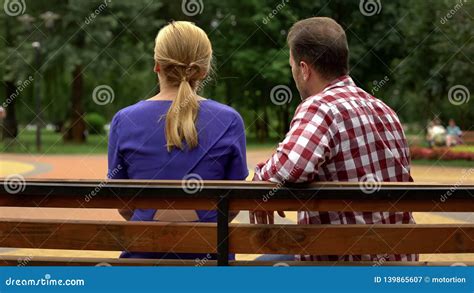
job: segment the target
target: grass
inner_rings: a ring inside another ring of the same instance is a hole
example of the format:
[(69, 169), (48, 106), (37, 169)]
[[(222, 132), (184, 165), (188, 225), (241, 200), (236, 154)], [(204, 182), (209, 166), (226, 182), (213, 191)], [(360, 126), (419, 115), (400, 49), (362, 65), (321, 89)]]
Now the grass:
[(412, 165), (430, 166), (451, 167), (453, 167), (472, 168), (474, 164), (472, 161), (458, 160), (442, 160), (438, 161), (432, 160), (412, 160)]
[[(36, 148), (36, 131), (28, 130), (21, 131), (17, 140), (9, 141), (0, 141), (0, 152), (7, 153), (36, 154), (40, 153), (49, 155), (66, 154), (106, 154), (107, 150), (108, 138), (106, 134), (100, 135), (90, 135), (85, 144), (65, 143), (62, 138), (62, 135), (53, 131), (46, 130), (42, 130), (42, 151), (38, 152)], [(247, 141), (248, 149), (260, 149), (275, 148), (278, 142), (277, 140), (273, 140), (261, 143), (250, 137)]]
[[(85, 144), (64, 143), (61, 134), (52, 131), (42, 130), (42, 149), (41, 154), (103, 154), (107, 153), (107, 146), (108, 140), (106, 135), (90, 135)], [(19, 138), (17, 140), (0, 142), (0, 152), (37, 154), (38, 152), (36, 148), (36, 136), (35, 131), (30, 131), (26, 130), (20, 132)]]
[[(107, 154), (107, 135), (90, 135), (85, 144), (64, 143), (61, 134), (46, 130), (42, 130), (42, 154), (56, 155), (57, 154), (83, 154), (87, 155), (94, 154)], [(18, 141), (5, 142), (0, 142), (0, 152), (17, 153), (37, 154), (35, 139), (35, 131), (26, 130), (21, 132)], [(413, 160), (411, 164), (418, 165), (433, 165), (451, 167), (472, 167), (473, 162), (460, 160), (444, 161), (420, 160)], [(278, 142), (276, 139), (262, 143), (253, 138), (247, 138), (247, 146), (248, 150), (258, 150), (262, 149), (275, 148)], [(454, 147), (452, 151), (474, 152), (474, 146), (464, 145)]]

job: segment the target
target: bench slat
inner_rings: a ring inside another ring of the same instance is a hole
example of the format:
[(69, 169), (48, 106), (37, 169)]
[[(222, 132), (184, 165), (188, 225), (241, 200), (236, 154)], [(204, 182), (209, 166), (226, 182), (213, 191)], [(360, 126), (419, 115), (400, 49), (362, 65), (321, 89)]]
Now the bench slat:
[[(441, 196), (448, 194), (450, 199), (473, 199), (474, 185), (458, 185), (460, 186), (433, 184), (433, 185), (409, 183), (377, 183), (373, 190), (369, 193), (357, 183), (334, 183), (294, 184), (283, 187), (275, 184), (240, 181), (203, 181), (200, 185), (199, 191), (191, 194), (183, 188), (183, 182), (175, 180), (171, 181), (149, 180), (127, 181), (82, 181), (74, 182), (70, 181), (40, 182), (27, 180), (15, 196), (27, 196), (42, 199), (47, 197), (66, 196), (82, 200), (90, 194), (93, 198), (106, 197), (128, 199), (137, 198), (148, 198), (175, 199), (179, 198), (188, 199), (202, 198), (217, 199), (226, 194), (231, 199), (261, 199), (266, 195), (275, 199), (293, 199), (297, 198), (301, 200), (315, 199), (364, 200), (391, 200), (408, 199), (425, 200), (430, 199), (438, 202)], [(0, 194), (2, 198), (12, 196), (8, 191), (8, 180), (0, 186)]]
[[(293, 225), (265, 225), (231, 224), (229, 233), (230, 253), (319, 254), (323, 255), (405, 253), (474, 253), (474, 224), (444, 225)], [(0, 247), (59, 249), (98, 250), (115, 251), (120, 250), (162, 252), (178, 252), (214, 253), (216, 249), (216, 225), (207, 223), (122, 222), (79, 221), (27, 220), (4, 219), (0, 221)]]
[[(411, 200), (405, 199), (396, 201), (388, 200), (339, 200), (321, 199), (301, 200), (297, 201), (289, 199), (270, 199), (266, 200), (238, 199), (234, 199), (230, 200), (230, 210), (275, 210), (296, 211), (300, 210), (321, 211), (384, 211), (391, 212), (400, 211), (423, 212), (470, 212), (474, 211), (474, 200), (452, 199), (448, 199), (443, 202), (431, 200)], [(41, 198), (32, 196), (15, 196), (9, 195), (7, 196), (0, 196), (0, 206), (9, 207), (47, 207), (70, 208), (102, 208), (115, 209), (128, 208), (132, 209), (143, 208), (166, 209), (191, 209), (212, 210), (216, 209), (216, 200), (203, 198), (184, 199), (180, 198), (176, 199), (146, 198), (121, 199), (109, 197), (94, 197), (87, 201), (85, 200), (83, 195), (79, 196), (53, 196), (49, 195)]]
[[(188, 194), (180, 181), (129, 180), (125, 181), (71, 180), (27, 180), (14, 195), (8, 192), (8, 181), (0, 185), (0, 206), (82, 208), (128, 208), (187, 209), (215, 209), (218, 202), (229, 203), (230, 210), (306, 210), (329, 211), (419, 211), (474, 212), (474, 186), (407, 183), (382, 183), (369, 193), (357, 183), (319, 183), (281, 187), (275, 184), (238, 181), (203, 181), (199, 192)], [(255, 253), (333, 255), (430, 253), (474, 253), (474, 224), (437, 225), (265, 225), (231, 224), (229, 228), (230, 253)], [(152, 222), (36, 220), (4, 219), (0, 221), (0, 247), (119, 251), (126, 250), (130, 251), (216, 253), (218, 227), (212, 223), (174, 223)], [(36, 259), (38, 263), (61, 263), (64, 259), (47, 259)], [(164, 265), (163, 260), (147, 260), (146, 265)], [(83, 264), (84, 260), (72, 260), (71, 263)], [(170, 265), (182, 265), (183, 263), (166, 261)], [(221, 255), (228, 255), (221, 244)], [(14, 260), (8, 258), (3, 261), (7, 264)], [(90, 264), (97, 259), (89, 259), (86, 263)], [(185, 265), (196, 265), (187, 260)], [(220, 223), (227, 226), (227, 219)], [(209, 260), (203, 265), (214, 264)], [(221, 258), (219, 264), (227, 264)], [(119, 266), (123, 260), (115, 260)], [(139, 260), (137, 265), (145, 264)], [(133, 259), (128, 264), (135, 264)]]
[[(2, 255), (0, 258), (0, 266), (93, 266), (216, 266), (216, 261), (206, 260), (208, 261), (184, 260), (169, 260), (139, 259), (98, 258), (80, 258), (76, 257), (72, 258), (64, 257), (41, 257)], [(358, 261), (354, 262), (327, 262), (305, 261), (301, 262), (293, 261), (280, 262), (260, 261), (229, 261), (230, 266), (454, 266), (474, 266), (474, 262), (429, 262), (425, 261), (421, 262), (391, 262), (387, 261), (383, 262)]]
[(54, 196), (50, 195), (46, 196), (10, 195), (8, 196), (0, 196), (0, 206), (7, 207), (40, 207), (63, 208), (82, 208), (115, 209), (129, 208), (130, 209), (148, 208), (163, 209), (193, 209), (212, 210), (216, 208), (216, 200), (212, 199), (202, 199), (198, 198), (190, 199), (184, 199), (180, 198), (176, 199), (146, 198), (142, 198), (138, 197), (131, 199), (124, 198), (122, 199), (110, 197), (95, 196), (90, 198), (89, 200), (85, 200), (85, 195), (58, 195)]
[(230, 233), (230, 251), (237, 253), (303, 254), (338, 255), (381, 254), (430, 253), (474, 253), (474, 224), (439, 224), (435, 225), (417, 224), (396, 225), (392, 224), (364, 225), (257, 225), (239, 224), (231, 226)]
[(0, 247), (57, 249), (90, 250), (119, 251), (128, 249), (132, 251), (166, 252), (170, 251), (179, 252), (213, 253), (216, 249), (216, 225), (203, 223), (195, 224), (186, 223), (138, 222), (113, 221), (109, 222), (99, 221), (74, 221), (46, 220), (27, 220), (1, 219), (0, 224)]
[(140, 180), (112, 180), (105, 182), (94, 180), (27, 180), (15, 195), (8, 193), (8, 182), (0, 185), (0, 206), (21, 207), (113, 208), (197, 209), (209, 210), (214, 209), (221, 195), (227, 195), (230, 201), (231, 209), (240, 210), (255, 209), (341, 211), (351, 210), (366, 211), (446, 211), (461, 212), (474, 211), (474, 186), (470, 185), (450, 186), (452, 185), (405, 183), (381, 183), (379, 189), (370, 194), (366, 194), (357, 183), (345, 183), (339, 182), (296, 185), (280, 188), (276, 184), (239, 181), (202, 181), (202, 191), (189, 195), (182, 187), (182, 181)]
[(235, 199), (230, 201), (230, 210), (261, 210), (274, 211), (278, 210), (287, 211), (298, 211), (302, 210), (313, 211), (339, 211), (343, 212), (362, 211), (407, 212), (470, 212), (474, 211), (474, 200), (461, 200), (463, 199), (451, 200), (448, 199), (442, 202), (431, 200), (401, 200), (397, 201), (381, 200), (302, 200), (280, 199), (276, 200), (270, 199), (266, 201), (260, 200), (255, 200)]

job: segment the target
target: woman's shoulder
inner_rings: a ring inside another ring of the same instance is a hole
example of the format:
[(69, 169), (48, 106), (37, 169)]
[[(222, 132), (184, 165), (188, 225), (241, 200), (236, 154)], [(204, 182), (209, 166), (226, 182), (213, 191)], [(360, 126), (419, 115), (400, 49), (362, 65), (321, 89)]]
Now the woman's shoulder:
[(141, 100), (134, 104), (127, 106), (123, 108), (117, 112), (117, 115), (131, 115), (136, 114), (140, 112), (146, 111), (149, 107), (148, 107), (147, 103), (152, 103), (151, 101)]
[(146, 116), (148, 112), (152, 113), (156, 113), (156, 109), (152, 109), (148, 107), (154, 103), (151, 101), (141, 100), (141, 101), (123, 108), (118, 111), (113, 117), (113, 121), (117, 120), (115, 121), (121, 120), (125, 118), (142, 117)]
[(232, 122), (236, 121), (237, 122), (242, 122), (243, 120), (240, 114), (233, 108), (229, 106), (216, 101), (215, 100), (207, 99), (204, 103), (205, 107), (201, 107), (202, 110), (222, 119), (229, 120)]

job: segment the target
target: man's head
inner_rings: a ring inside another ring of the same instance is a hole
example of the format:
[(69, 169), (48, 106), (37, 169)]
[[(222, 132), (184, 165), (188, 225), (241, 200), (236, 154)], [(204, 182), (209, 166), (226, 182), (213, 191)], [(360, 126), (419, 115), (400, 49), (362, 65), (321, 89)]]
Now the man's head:
[(324, 88), (327, 83), (335, 79), (348, 73), (348, 64), (349, 52), (347, 40), (344, 30), (337, 22), (330, 18), (324, 17), (315, 17), (299, 21), (293, 25), (289, 32), (287, 40), (290, 48), (290, 64), (292, 68), (292, 73), (298, 89), (303, 98), (316, 94)]

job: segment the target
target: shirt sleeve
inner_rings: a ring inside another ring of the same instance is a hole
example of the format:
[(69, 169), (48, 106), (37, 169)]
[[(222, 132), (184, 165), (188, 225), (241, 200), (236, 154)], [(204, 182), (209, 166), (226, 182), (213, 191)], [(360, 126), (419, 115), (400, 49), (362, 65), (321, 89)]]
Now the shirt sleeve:
[(233, 141), (231, 145), (232, 150), (230, 159), (228, 165), (226, 169), (226, 174), (225, 178), (228, 180), (245, 180), (249, 174), (247, 166), (246, 155), (246, 138), (244, 124), (241, 116), (237, 114), (236, 117), (232, 123), (230, 131), (231, 135)]
[(280, 143), (276, 151), (266, 163), (259, 164), (256, 169), (254, 180), (259, 181), (271, 181), (276, 183), (287, 182), (297, 183), (302, 182), (310, 182), (314, 180), (318, 172), (318, 168), (326, 161), (333, 157), (336, 152), (336, 137), (337, 129), (333, 114), (328, 106), (314, 102), (306, 102), (310, 105), (303, 104), (299, 106), (290, 125), (290, 129), (282, 143)]
[(111, 123), (110, 130), (108, 146), (108, 169), (107, 178), (112, 179), (128, 179), (126, 168), (125, 160), (120, 152), (119, 133), (119, 111), (114, 117)]

